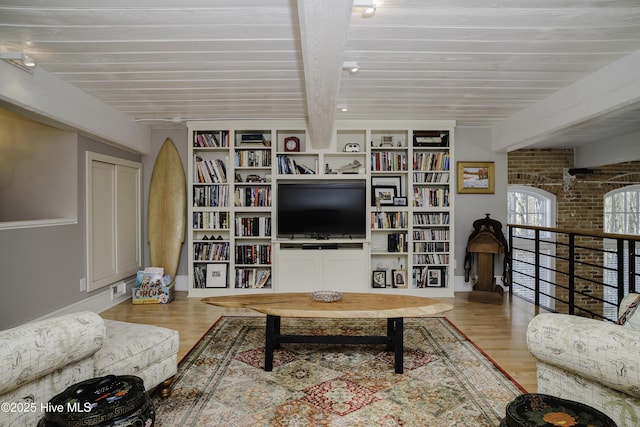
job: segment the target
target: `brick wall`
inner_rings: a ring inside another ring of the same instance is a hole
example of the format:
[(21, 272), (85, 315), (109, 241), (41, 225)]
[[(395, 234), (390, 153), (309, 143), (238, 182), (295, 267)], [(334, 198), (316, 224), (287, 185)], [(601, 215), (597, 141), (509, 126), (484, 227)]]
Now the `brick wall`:
[[(603, 198), (606, 193), (615, 189), (636, 183), (640, 184), (640, 161), (628, 162), (595, 168), (593, 174), (578, 175), (567, 184), (563, 178), (563, 169), (574, 167), (573, 158), (573, 150), (561, 149), (524, 149), (508, 153), (508, 185), (528, 185), (542, 189), (555, 195), (557, 207), (557, 228), (564, 230), (603, 232)], [(578, 266), (575, 274), (586, 279), (575, 278), (576, 290), (597, 297), (602, 297), (603, 291), (600, 285), (592, 282), (588, 279), (598, 282), (602, 282), (602, 270), (587, 266)], [(602, 265), (602, 252), (585, 249), (576, 249), (576, 258), (596, 265)], [(597, 313), (602, 313), (601, 303), (586, 296), (577, 295), (575, 304), (584, 306)], [(559, 286), (567, 286), (567, 276), (563, 274), (556, 274), (556, 297), (567, 300), (567, 292)], [(576, 238), (576, 244), (581, 246), (602, 248), (602, 241), (585, 238)], [(568, 268), (567, 263), (559, 259), (555, 262), (557, 270), (567, 272)], [(557, 256), (568, 258), (568, 249), (564, 246), (558, 246)], [(555, 308), (559, 311), (566, 311), (566, 307), (560, 304)]]

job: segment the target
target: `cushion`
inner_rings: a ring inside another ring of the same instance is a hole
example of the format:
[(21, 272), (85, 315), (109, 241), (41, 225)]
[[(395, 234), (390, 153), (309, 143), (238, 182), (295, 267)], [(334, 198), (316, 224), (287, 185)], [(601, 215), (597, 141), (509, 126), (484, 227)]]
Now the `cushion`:
[(628, 327), (635, 330), (640, 330), (640, 316), (637, 309), (640, 304), (640, 293), (632, 301), (629, 305), (621, 314), (616, 323), (623, 326)]
[(108, 320), (104, 320), (107, 336), (102, 348), (94, 354), (95, 370), (95, 376), (116, 375), (133, 375), (151, 365), (177, 354), (179, 345), (179, 336), (177, 331), (155, 326)]
[(85, 358), (89, 358), (102, 346), (105, 335), (105, 330), (102, 318), (94, 313), (85, 311), (32, 322), (0, 332), (0, 394), (5, 393)]

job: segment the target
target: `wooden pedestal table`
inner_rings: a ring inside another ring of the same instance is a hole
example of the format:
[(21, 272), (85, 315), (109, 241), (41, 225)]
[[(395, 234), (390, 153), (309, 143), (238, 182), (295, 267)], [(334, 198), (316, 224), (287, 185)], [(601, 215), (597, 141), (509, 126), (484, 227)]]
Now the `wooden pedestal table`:
[[(403, 317), (417, 317), (433, 315), (453, 309), (452, 305), (424, 297), (359, 293), (343, 293), (341, 301), (331, 302), (319, 302), (311, 300), (308, 293), (278, 293), (276, 294), (254, 294), (203, 298), (203, 302), (214, 305), (231, 308), (248, 308), (267, 315), (265, 343), (265, 371), (271, 371), (273, 367), (273, 352), (283, 343), (324, 343), (347, 344), (387, 344), (387, 351), (393, 351), (395, 356), (395, 373), (403, 373)], [(380, 336), (336, 336), (290, 335), (282, 334), (280, 329), (281, 317), (328, 318), (344, 318), (387, 319), (387, 334)]]

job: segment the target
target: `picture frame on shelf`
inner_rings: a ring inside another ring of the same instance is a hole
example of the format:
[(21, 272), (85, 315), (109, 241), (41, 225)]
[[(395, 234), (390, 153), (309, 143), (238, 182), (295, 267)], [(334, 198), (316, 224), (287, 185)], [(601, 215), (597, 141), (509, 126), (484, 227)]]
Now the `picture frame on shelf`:
[(393, 205), (396, 206), (408, 206), (408, 201), (407, 197), (394, 197), (393, 201)]
[(393, 288), (406, 288), (408, 287), (407, 278), (407, 274), (406, 270), (402, 269), (395, 269), (397, 270), (392, 270), (392, 284)]
[(396, 196), (396, 188), (388, 186), (373, 186), (371, 195), (372, 199), (371, 202), (372, 206), (378, 206), (378, 204), (381, 206), (393, 206), (394, 200)]
[(374, 270), (372, 273), (372, 286), (375, 288), (385, 288), (386, 286), (386, 274), (387, 274), (386, 270)]
[(426, 287), (444, 287), (444, 272), (442, 268), (428, 268), (426, 276), (426, 284), (425, 282)]
[(392, 186), (396, 188), (396, 196), (402, 196), (402, 177), (398, 175), (394, 175), (390, 176), (371, 176), (371, 183), (372, 187), (379, 186), (384, 186), (388, 187)]
[(393, 147), (393, 136), (391, 135), (383, 135), (382, 137), (381, 135), (381, 140), (380, 147)]
[(227, 264), (221, 263), (208, 263), (206, 269), (206, 275), (205, 288), (227, 288)]
[(495, 178), (495, 171), (494, 162), (462, 162), (457, 162), (457, 192), (461, 194), (494, 194)]

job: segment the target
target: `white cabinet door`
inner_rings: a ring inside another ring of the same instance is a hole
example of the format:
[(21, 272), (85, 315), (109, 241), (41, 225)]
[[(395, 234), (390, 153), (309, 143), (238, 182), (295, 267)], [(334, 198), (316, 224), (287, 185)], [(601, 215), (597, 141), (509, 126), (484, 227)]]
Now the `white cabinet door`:
[(277, 292), (310, 292), (318, 290), (332, 290), (344, 292), (366, 292), (366, 264), (363, 250), (333, 249), (326, 250), (304, 249), (281, 249), (278, 255), (278, 279), (276, 285)]
[(322, 261), (317, 250), (290, 250), (286, 249), (279, 252), (278, 265), (278, 278), (276, 286), (278, 292), (309, 292), (322, 289)]
[(87, 152), (86, 164), (87, 178), (87, 290), (92, 291), (136, 274), (142, 263), (141, 212), (141, 164), (96, 153)]
[(365, 273), (366, 275), (364, 252), (361, 250), (333, 250), (323, 251), (323, 289), (345, 292), (366, 292), (366, 286)]

